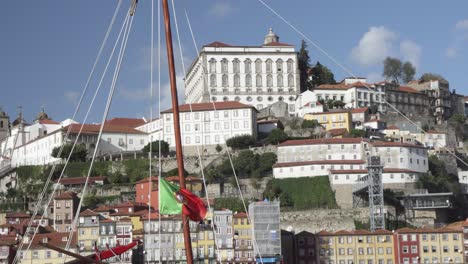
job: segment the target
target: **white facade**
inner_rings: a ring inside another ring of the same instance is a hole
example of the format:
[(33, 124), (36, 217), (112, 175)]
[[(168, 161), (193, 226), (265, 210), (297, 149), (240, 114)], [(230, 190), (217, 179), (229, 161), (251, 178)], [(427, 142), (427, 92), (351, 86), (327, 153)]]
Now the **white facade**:
[(324, 111), (323, 105), (319, 102), (318, 102), (316, 94), (313, 92), (308, 90), (298, 95), (295, 105), (296, 112), (296, 116), (301, 117), (302, 117), (306, 114), (313, 113), (319, 113)]
[(366, 140), (358, 138), (344, 138), (342, 139), (324, 139), (302, 140), (292, 140), (284, 142), (278, 146), (278, 161), (273, 167), (273, 174), (275, 178), (311, 177), (329, 175), (331, 184), (352, 184), (361, 177), (367, 174), (367, 168), (366, 161), (368, 155), (376, 155), (380, 156), (384, 167), (383, 180), (385, 184), (396, 183), (415, 183), (421, 173), (426, 173), (428, 169), (427, 150), (424, 146), (394, 142), (367, 142)]
[(288, 102), (290, 115), (295, 113), (295, 98), (299, 91), (299, 73), (296, 52), (294, 46), (272, 41), (262, 46), (232, 46), (219, 42), (214, 42), (203, 47), (199, 55), (192, 64), (186, 75), (185, 103), (235, 101), (254, 106), (259, 110), (279, 101)]
[[(257, 111), (254, 107), (236, 102), (220, 102), (216, 103), (203, 103), (179, 106), (181, 135), (182, 146), (196, 146), (223, 145), (229, 138), (241, 135), (246, 135), (257, 136), (257, 126), (256, 119)], [(173, 115), (172, 110), (166, 110), (161, 113), (161, 118), (155, 120), (137, 128), (143, 131), (148, 131), (151, 142), (160, 139), (169, 143), (170, 148), (175, 147), (175, 137), (173, 123)]]
[(367, 84), (365, 79), (346, 79), (338, 84), (325, 84), (319, 86), (312, 91), (316, 94), (318, 100), (326, 100), (324, 101), (333, 100), (345, 102), (345, 108), (356, 108), (367, 107), (375, 104), (380, 112), (386, 112), (385, 97), (385, 90), (380, 86), (376, 87), (372, 84)]

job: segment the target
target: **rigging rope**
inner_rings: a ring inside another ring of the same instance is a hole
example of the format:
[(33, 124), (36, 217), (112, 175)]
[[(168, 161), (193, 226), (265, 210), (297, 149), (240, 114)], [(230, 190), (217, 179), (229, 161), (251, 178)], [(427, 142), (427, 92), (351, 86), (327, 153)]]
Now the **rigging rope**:
[[(96, 145), (91, 161), (90, 167), (88, 171), (86, 179), (77, 209), (77, 212), (80, 212), (88, 184), (99, 146), (101, 141), (103, 130), (110, 108), (115, 90), (117, 80), (120, 73), (121, 67), (127, 44), (128, 38), (130, 34), (133, 23), (134, 16), (130, 16), (130, 22), (129, 22), (123, 36), (119, 53), (119, 56), (114, 70), (114, 74), (109, 93), (104, 113), (101, 122), (99, 133), (97, 139)], [(72, 223), (72, 227), (70, 228), (69, 235), (66, 247), (66, 251), (70, 248), (70, 244), (74, 234), (79, 217), (79, 213), (77, 213)], [(64, 262), (67, 256), (64, 256)], [(132, 10), (132, 5), (129, 9)]]
[[(301, 31), (298, 29), (291, 23), (287, 20), (271, 7), (262, 0), (257, 0), (281, 20), (311, 44), (318, 50), (345, 72), (350, 75), (354, 78), (358, 78), (353, 72), (338, 61), (326, 51), (313, 41)], [(420, 131), (422, 131), (425, 135), (427, 132), (423, 128), (401, 112), (392, 104), (387, 101), (384, 96), (383, 101), (393, 109), (400, 115), (409, 122), (413, 125)], [(437, 141), (436, 144), (439, 144), (441, 148), (445, 149), (447, 151), (458, 160), (465, 165), (468, 166), (468, 163), (464, 160), (456, 155), (456, 152), (442, 145)], [(364, 85), (369, 91), (373, 91), (368, 85), (364, 83)]]
[[(107, 42), (110, 32), (111, 31), (117, 15), (120, 9), (121, 4), (122, 0), (119, 0), (111, 20), (100, 48), (97, 55), (94, 63), (83, 90), (72, 117), (72, 120), (74, 120), (80, 108), (85, 95), (89, 86), (91, 80), (94, 75), (95, 69), (97, 64), (100, 59), (103, 49)], [(26, 230), (29, 230), (34, 220), (41, 205), (43, 199), (50, 183), (52, 176), (55, 171), (57, 163), (54, 163), (42, 191), (36, 204), (35, 209), (30, 219)], [(67, 139), (71, 131), (72, 126), (70, 125), (67, 130), (66, 134), (58, 152), (57, 158), (61, 156), (61, 155)], [(17, 263), (19, 255), (24, 245), (24, 237), (23, 237), (14, 258), (13, 263)], [(75, 142), (65, 164), (61, 174), (57, 182), (59, 183), (62, 177), (64, 171), (73, 152), (73, 150), (76, 144), (76, 139)], [(45, 212), (47, 211), (47, 207), (50, 203), (50, 202), (58, 186), (54, 186), (54, 190), (50, 196), (51, 197), (49, 201), (45, 206)], [(32, 239), (29, 240), (32, 242), (39, 228), (39, 224), (35, 229)], [(45, 214), (43, 213), (39, 222), (40, 224), (43, 219)], [(30, 247), (31, 243), (30, 242), (25, 253), (27, 253)], [(80, 131), (80, 133), (83, 126), (82, 124)]]

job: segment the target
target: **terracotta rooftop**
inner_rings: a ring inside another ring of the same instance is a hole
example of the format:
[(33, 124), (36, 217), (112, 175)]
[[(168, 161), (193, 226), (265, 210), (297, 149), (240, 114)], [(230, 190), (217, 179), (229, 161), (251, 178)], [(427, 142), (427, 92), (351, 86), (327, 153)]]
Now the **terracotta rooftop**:
[(104, 123), (107, 125), (112, 126), (125, 127), (129, 127), (134, 128), (145, 124), (146, 123), (144, 119), (142, 118), (115, 118), (108, 120)]
[(420, 148), (425, 149), (425, 147), (421, 145), (410, 144), (398, 142), (392, 142), (374, 141), (376, 142), (371, 142), (369, 143), (375, 147), (405, 147), (416, 148)]
[(262, 45), (265, 46), (271, 46), (275, 47), (280, 46), (295, 46), (290, 44), (278, 42), (271, 42), (267, 44)]
[(368, 173), (368, 171), (364, 169), (360, 170), (362, 169), (358, 169), (354, 170), (330, 170), (330, 173), (335, 174), (359, 174)]
[(400, 86), (398, 89), (398, 91), (409, 93), (416, 93), (420, 94), (421, 93), (417, 90), (411, 87), (404, 86)]
[[(86, 177), (73, 177), (71, 178), (62, 178), (60, 181), (60, 183), (64, 185), (68, 185), (85, 184), (86, 180)], [(88, 181), (88, 184), (93, 184), (97, 181), (103, 181), (108, 178), (105, 176), (97, 176), (95, 177), (90, 177)], [(57, 180), (53, 181), (56, 183), (59, 181)]]
[(368, 83), (364, 83), (359, 81), (350, 84), (346, 84), (343, 82), (335, 84), (323, 84), (313, 89), (323, 90), (325, 89), (332, 90), (346, 90), (357, 87), (357, 88), (361, 87), (368, 88), (366, 87), (372, 88), (373, 85)]
[(79, 216), (85, 217), (88, 216), (96, 216), (100, 215), (100, 214), (90, 209), (86, 209), (86, 210), (80, 213)]
[(238, 213), (233, 215), (234, 218), (246, 218), (248, 217), (246, 213), (244, 212), (240, 212)]
[(343, 135), (347, 133), (348, 132), (346, 128), (338, 128), (334, 129), (331, 129), (327, 131), (331, 134), (332, 137)]
[(446, 133), (435, 130), (429, 130), (424, 133), (431, 134), (446, 134)]
[[(69, 236), (69, 232), (54, 232), (52, 233), (48, 233), (36, 234), (36, 235), (31, 243), (31, 248), (42, 248), (44, 247), (39, 244), (42, 242), (46, 240), (48, 244), (54, 245), (54, 246), (62, 248), (66, 247), (67, 241)], [(72, 238), (71, 245), (77, 244), (76, 243), (76, 233)]]
[(362, 160), (322, 160), (320, 161), (309, 161), (295, 162), (291, 162), (277, 163), (273, 165), (273, 168), (289, 167), (296, 166), (317, 165), (320, 164), (363, 164), (366, 162)]
[(77, 194), (74, 192), (64, 192), (60, 194), (59, 195), (54, 197), (55, 200), (62, 200), (73, 199), (77, 197)]
[(394, 125), (390, 125), (392, 126), (387, 126), (387, 128), (385, 129), (390, 130), (400, 130), (399, 127), (398, 127)]
[(54, 125), (59, 125), (60, 123), (56, 121), (48, 119), (42, 119), (44, 120), (39, 120), (39, 124)]
[(368, 111), (368, 107), (362, 107), (364, 108), (360, 108), (352, 109), (351, 112), (354, 113), (364, 113)]
[(308, 145), (329, 144), (359, 144), (364, 141), (366, 141), (366, 139), (360, 138), (328, 138), (326, 139), (308, 139), (292, 140), (288, 140), (278, 145), (278, 147), (290, 146), (301, 145)]
[[(253, 109), (257, 112), (256, 108), (250, 105), (243, 104), (239, 102), (235, 101), (227, 101), (225, 102), (216, 102), (204, 103), (184, 104), (179, 106), (179, 111), (181, 112), (202, 111), (214, 111), (214, 109), (218, 110), (237, 109), (242, 109), (249, 108)], [(162, 111), (161, 113), (172, 113), (172, 109), (173, 108)]]
[(31, 216), (31, 215), (21, 212), (11, 212), (6, 214), (6, 218), (30, 218)]
[[(103, 129), (104, 134), (105, 133), (116, 133), (137, 134), (146, 134), (146, 133), (135, 129), (130, 127), (120, 126), (109, 125), (105, 125)], [(98, 134), (100, 129), (100, 124), (85, 124), (84, 123), (83, 128), (81, 133), (84, 134)], [(68, 129), (71, 125), (70, 132), (70, 133), (77, 134), (80, 130), (82, 125), (80, 124), (72, 124), (61, 129), (64, 131), (68, 131)]]

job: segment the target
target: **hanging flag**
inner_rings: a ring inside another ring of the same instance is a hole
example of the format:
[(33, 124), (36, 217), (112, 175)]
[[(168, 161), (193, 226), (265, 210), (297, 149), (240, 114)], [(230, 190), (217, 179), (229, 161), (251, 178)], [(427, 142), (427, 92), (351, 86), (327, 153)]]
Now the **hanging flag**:
[(201, 221), (205, 218), (206, 212), (206, 208), (201, 199), (186, 189), (182, 188), (163, 179), (160, 179), (160, 187), (159, 214), (183, 214), (189, 217), (193, 221)]

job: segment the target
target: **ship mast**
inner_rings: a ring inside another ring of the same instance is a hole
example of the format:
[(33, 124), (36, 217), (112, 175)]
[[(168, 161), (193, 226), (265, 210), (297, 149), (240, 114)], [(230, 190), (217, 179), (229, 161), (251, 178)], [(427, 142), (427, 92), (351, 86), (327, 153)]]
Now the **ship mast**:
[[(179, 115), (179, 107), (177, 94), (176, 79), (174, 60), (172, 38), (169, 9), (167, 0), (162, 0), (163, 13), (164, 17), (165, 30), (167, 54), (168, 59), (169, 73), (172, 101), (173, 117), (175, 137), (176, 152), (177, 164), (178, 166), (179, 182), (181, 188), (186, 188), (185, 181), (184, 168), (180, 128)], [(191, 243), (189, 218), (182, 213), (182, 218), (185, 250), (187, 262), (189, 264), (193, 264), (192, 247)]]

